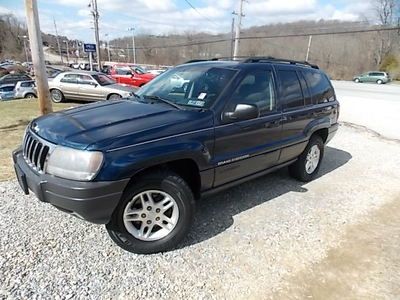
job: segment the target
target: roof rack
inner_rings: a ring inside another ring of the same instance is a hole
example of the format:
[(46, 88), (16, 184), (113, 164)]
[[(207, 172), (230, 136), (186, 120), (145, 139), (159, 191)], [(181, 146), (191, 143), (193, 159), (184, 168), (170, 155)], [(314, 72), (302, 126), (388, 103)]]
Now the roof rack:
[(305, 65), (315, 69), (319, 69), (319, 67), (318, 66), (314, 64), (310, 64), (309, 62), (305, 61), (300, 61), (285, 59), (277, 58), (269, 56), (265, 56), (267, 57), (250, 57), (243, 60), (242, 59), (242, 63), (248, 63), (267, 62), (279, 62), (291, 64), (296, 65)]
[(194, 63), (199, 62), (214, 61), (216, 61), (220, 59), (218, 58), (214, 58), (210, 59), (193, 59), (185, 62), (184, 64)]

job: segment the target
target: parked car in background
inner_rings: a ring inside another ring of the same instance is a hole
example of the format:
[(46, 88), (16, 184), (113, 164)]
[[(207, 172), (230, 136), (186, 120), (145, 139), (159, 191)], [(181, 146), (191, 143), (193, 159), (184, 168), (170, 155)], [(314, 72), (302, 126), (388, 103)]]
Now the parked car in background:
[(10, 100), (15, 98), (15, 94), (14, 87), (16, 87), (12, 84), (6, 84), (0, 86), (0, 100)]
[(83, 100), (88, 101), (109, 100), (113, 100), (133, 96), (136, 89), (130, 86), (118, 84), (110, 77), (104, 74), (98, 72), (74, 71), (69, 72), (64, 72), (59, 74), (53, 79), (49, 80), (49, 87), (52, 101), (58, 103), (68, 99), (69, 100)]
[(2, 76), (0, 79), (0, 85), (7, 84), (14, 84), (14, 85), (19, 81), (24, 81), (31, 80), (33, 79), (29, 76), (25, 74), (9, 74)]
[(148, 69), (147, 72), (156, 76), (160, 75), (161, 74), (167, 70), (164, 69)]
[(378, 84), (382, 84), (387, 83), (391, 81), (391, 79), (388, 73), (379, 71), (371, 71), (360, 75), (354, 76), (353, 81), (357, 83), (366, 82), (374, 82)]
[(55, 77), (59, 74), (63, 72), (63, 70), (48, 66), (46, 66), (46, 71), (49, 78), (53, 78)]
[(115, 64), (109, 68), (109, 73), (118, 83), (122, 83), (138, 87), (140, 87), (144, 85), (156, 77), (156, 75), (149, 73), (145, 70), (139, 66), (134, 65), (130, 64)]
[(31, 80), (29, 81), (19, 81), (16, 85), (14, 90), (15, 94), (15, 98), (26, 98), (30, 99), (37, 98), (37, 93), (35, 81)]

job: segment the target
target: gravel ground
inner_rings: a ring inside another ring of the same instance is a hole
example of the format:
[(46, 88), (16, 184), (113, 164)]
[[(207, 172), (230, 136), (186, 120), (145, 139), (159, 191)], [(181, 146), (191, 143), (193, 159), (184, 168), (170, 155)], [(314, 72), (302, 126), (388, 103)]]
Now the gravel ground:
[(363, 129), (341, 126), (340, 131), (327, 149), (319, 178), (309, 184), (302, 184), (289, 178), (285, 169), (242, 185), (216, 196), (199, 202), (195, 225), (190, 235), (179, 249), (167, 253), (144, 256), (124, 252), (111, 242), (103, 226), (90, 224), (58, 211), (49, 205), (39, 202), (32, 196), (23, 196), (15, 181), (0, 183), (0, 298), (60, 299), (79, 298), (97, 298), (202, 299), (269, 298), (281, 289), (287, 279), (324, 259), (329, 249), (338, 246), (348, 227), (362, 221), (381, 206), (394, 200), (400, 193), (400, 170), (394, 166), (400, 166), (400, 144), (378, 138)]

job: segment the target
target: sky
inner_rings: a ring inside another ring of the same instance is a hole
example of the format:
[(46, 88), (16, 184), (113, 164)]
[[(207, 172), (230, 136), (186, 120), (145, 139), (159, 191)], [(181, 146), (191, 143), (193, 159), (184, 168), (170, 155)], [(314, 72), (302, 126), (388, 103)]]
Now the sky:
[[(128, 28), (135, 27), (136, 34), (162, 34), (192, 32), (225, 33), (230, 31), (233, 11), (238, 11), (239, 0), (188, 0), (197, 9), (195, 10), (184, 0), (98, 0), (98, 7), (100, 15), (100, 38), (106, 40), (130, 35)], [(259, 25), (283, 22), (290, 22), (302, 20), (321, 20), (319, 19), (353, 21), (362, 20), (372, 15), (372, 0), (339, 0), (335, 1), (321, 0), (247, 0), (244, 4), (244, 10), (245, 16), (242, 23), (244, 28)], [(53, 17), (56, 21), (59, 34), (64, 35), (71, 39), (78, 39), (87, 42), (93, 42), (94, 38), (92, 18), (90, 14), (89, 0), (38, 0), (41, 28), (43, 32), (55, 34)], [(25, 21), (24, 0), (0, 0), (0, 14), (12, 13), (20, 19)]]

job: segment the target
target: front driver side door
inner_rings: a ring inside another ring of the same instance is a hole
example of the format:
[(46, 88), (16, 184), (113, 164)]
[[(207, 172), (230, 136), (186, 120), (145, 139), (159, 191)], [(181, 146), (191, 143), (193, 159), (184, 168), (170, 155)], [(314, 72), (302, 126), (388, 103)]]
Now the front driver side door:
[(230, 99), (224, 109), (223, 113), (233, 111), (236, 104), (250, 104), (255, 105), (259, 108), (260, 116), (253, 119), (240, 121), (230, 120), (224, 122), (220, 125), (215, 127), (215, 144), (213, 161), (215, 165), (215, 179), (214, 186), (218, 186), (264, 170), (276, 164), (280, 155), (279, 144), (282, 129), (281, 120), (281, 112), (278, 108), (275, 87), (274, 73), (271, 67), (267, 66), (261, 66), (245, 73), (241, 81), (234, 92), (230, 95)]

